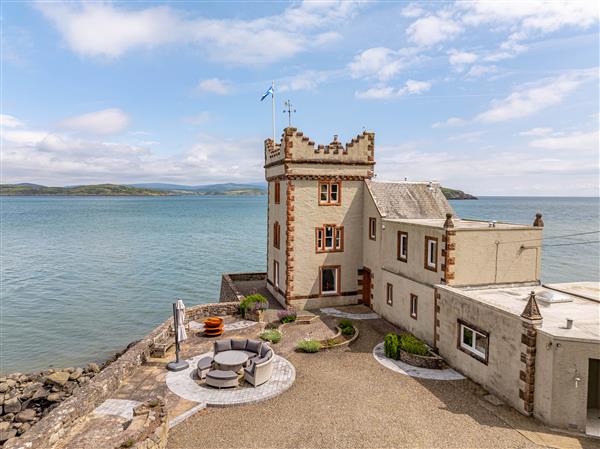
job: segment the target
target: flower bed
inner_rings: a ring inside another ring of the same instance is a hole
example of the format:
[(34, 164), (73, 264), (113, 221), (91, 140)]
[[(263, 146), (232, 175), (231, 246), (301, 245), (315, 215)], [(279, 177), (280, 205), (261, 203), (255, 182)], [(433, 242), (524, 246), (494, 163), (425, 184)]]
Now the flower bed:
[(444, 362), (442, 358), (432, 352), (427, 345), (413, 336), (408, 334), (396, 335), (398, 334), (390, 333), (385, 336), (385, 355), (390, 358), (396, 359), (417, 367), (432, 369), (444, 369)]

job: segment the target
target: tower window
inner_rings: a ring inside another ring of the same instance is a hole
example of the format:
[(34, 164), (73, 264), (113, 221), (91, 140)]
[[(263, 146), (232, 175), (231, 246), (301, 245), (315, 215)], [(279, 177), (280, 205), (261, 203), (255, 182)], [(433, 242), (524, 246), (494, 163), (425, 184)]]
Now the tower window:
[(341, 205), (341, 181), (319, 181), (319, 205)]
[(274, 186), (274, 203), (276, 204), (280, 204), (280, 183), (279, 181), (275, 181)]
[(322, 266), (320, 269), (320, 292), (322, 295), (329, 294), (339, 294), (339, 286), (340, 266)]
[(273, 228), (273, 243), (274, 247), (279, 249), (280, 247), (280, 227), (279, 222), (275, 221)]
[(324, 226), (316, 228), (316, 252), (332, 252), (343, 251), (343, 246), (344, 230), (343, 226), (331, 225), (324, 225)]

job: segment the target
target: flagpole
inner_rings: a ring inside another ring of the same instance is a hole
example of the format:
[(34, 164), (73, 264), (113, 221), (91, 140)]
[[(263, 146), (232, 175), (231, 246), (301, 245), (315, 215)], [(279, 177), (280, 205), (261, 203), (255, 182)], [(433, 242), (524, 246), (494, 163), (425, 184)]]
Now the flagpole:
[(273, 148), (275, 148), (275, 98), (275, 94), (274, 79), (272, 82), (272, 122), (273, 142)]

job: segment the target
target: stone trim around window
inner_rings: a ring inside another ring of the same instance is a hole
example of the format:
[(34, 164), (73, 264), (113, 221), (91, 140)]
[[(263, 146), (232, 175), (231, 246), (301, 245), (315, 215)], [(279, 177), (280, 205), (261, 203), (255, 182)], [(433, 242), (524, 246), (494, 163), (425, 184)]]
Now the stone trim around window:
[[(324, 224), (323, 226), (315, 228), (315, 253), (344, 252), (344, 227), (333, 224)], [(332, 228), (333, 247), (329, 248), (326, 245), (326, 228)], [(338, 232), (339, 234), (339, 246), (337, 243)]]
[[(317, 193), (318, 203), (319, 206), (337, 206), (341, 205), (342, 191), (342, 180), (326, 180), (324, 181), (319, 181)], [(334, 200), (332, 200), (332, 186), (335, 185), (337, 189), (337, 198)], [(322, 192), (322, 186), (327, 186), (327, 190), (326, 195), (327, 197), (324, 201), (321, 196)]]
[[(438, 271), (438, 262), (439, 242), (437, 237), (425, 236), (424, 243), (424, 268), (431, 271), (436, 272)], [(433, 242), (431, 241), (435, 242), (435, 247), (434, 264), (433, 266), (429, 264), (429, 242)]]
[[(324, 265), (319, 268), (319, 296), (339, 296), (341, 292), (341, 265)], [(336, 291), (322, 291), (323, 283), (323, 271), (326, 269), (332, 269), (336, 271)]]
[[(400, 231), (398, 231), (397, 238), (397, 259), (402, 262), (408, 262), (408, 232)], [(403, 237), (405, 238), (404, 243), (405, 254), (403, 257), (401, 251), (402, 247), (401, 242)]]
[[(461, 351), (482, 363), (488, 366), (489, 355), (490, 337), (490, 333), (481, 329), (480, 328), (460, 319), (457, 319), (457, 349)], [(484, 336), (487, 340), (486, 352), (484, 357), (462, 346), (462, 330), (463, 326)]]

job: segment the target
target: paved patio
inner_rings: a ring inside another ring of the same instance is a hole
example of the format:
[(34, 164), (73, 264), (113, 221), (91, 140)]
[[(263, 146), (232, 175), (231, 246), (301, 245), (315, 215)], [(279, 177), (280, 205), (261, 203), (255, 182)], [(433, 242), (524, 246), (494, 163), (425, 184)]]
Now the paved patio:
[[(292, 345), (280, 343), (274, 346), (277, 353), (287, 358), (296, 367), (296, 381), (286, 392), (266, 402), (222, 409), (203, 409), (171, 430), (168, 449), (196, 448), (204, 444), (212, 448), (378, 448), (382, 447), (523, 448), (541, 447), (582, 448), (599, 447), (596, 441), (555, 433), (504, 405), (494, 406), (484, 399), (487, 392), (469, 380), (439, 381), (407, 376), (384, 367), (373, 356), (373, 349), (394, 326), (380, 319), (356, 320), (361, 335), (350, 347), (307, 354), (293, 352)], [(341, 308), (347, 313), (369, 313), (368, 309), (361, 307)], [(332, 325), (337, 319), (323, 314), (323, 322)]]

